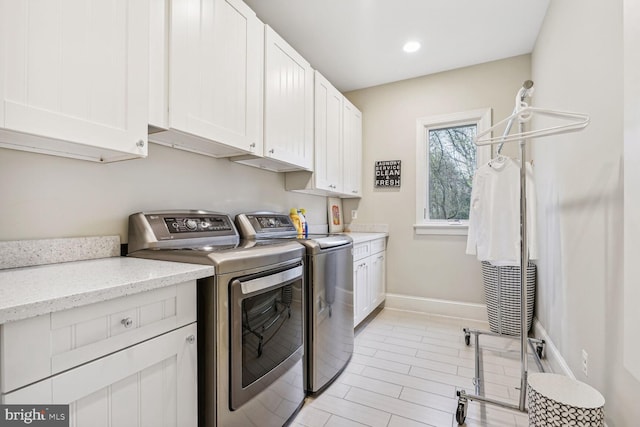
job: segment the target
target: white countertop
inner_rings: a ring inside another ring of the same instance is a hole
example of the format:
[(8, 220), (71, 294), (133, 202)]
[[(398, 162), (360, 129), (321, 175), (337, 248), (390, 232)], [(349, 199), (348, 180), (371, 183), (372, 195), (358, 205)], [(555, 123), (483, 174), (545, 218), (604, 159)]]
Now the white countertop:
[[(27, 262), (33, 262), (34, 252), (43, 256), (34, 257), (39, 260), (44, 256), (42, 251), (62, 253), (68, 262), (58, 262), (64, 259), (43, 257), (47, 262), (59, 261), (53, 264), (4, 269), (0, 271), (0, 324), (28, 318), (168, 286), (213, 275), (214, 267), (212, 266), (132, 258), (109, 255), (119, 248), (119, 240), (106, 237), (94, 238), (7, 242), (0, 250), (14, 265), (28, 265)], [(356, 244), (388, 237), (387, 232), (347, 232)], [(87, 253), (105, 257), (96, 259), (74, 260), (81, 256), (87, 256)], [(83, 242), (81, 253), (76, 255), (78, 244)]]
[(121, 257), (112, 257), (99, 259), (69, 262), (39, 266), (0, 270), (0, 324), (107, 300), (172, 285), (213, 275), (215, 267), (211, 266)]
[(387, 237), (388, 237), (388, 233), (374, 232), (346, 232), (344, 233), (352, 238), (354, 244), (356, 244)]

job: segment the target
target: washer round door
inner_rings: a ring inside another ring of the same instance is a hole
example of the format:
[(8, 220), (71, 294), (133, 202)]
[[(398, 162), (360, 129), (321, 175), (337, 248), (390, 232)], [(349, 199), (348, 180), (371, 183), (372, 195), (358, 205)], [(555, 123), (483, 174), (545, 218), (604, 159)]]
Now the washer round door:
[(273, 271), (260, 275), (253, 275), (236, 279), (230, 282), (229, 302), (230, 328), (230, 409), (235, 410), (269, 386), (299, 361), (303, 354), (303, 268), (301, 264), (286, 269)]

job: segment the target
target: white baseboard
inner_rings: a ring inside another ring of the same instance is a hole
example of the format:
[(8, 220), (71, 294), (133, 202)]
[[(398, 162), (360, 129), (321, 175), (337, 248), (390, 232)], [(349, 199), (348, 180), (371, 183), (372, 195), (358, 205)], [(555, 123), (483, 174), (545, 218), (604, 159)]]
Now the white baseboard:
[(562, 374), (572, 379), (576, 379), (574, 374), (547, 333), (538, 320), (534, 318), (533, 326), (534, 330), (534, 334), (536, 338), (541, 339), (545, 341), (545, 358), (548, 365), (551, 369), (553, 373)]
[(488, 322), (486, 305), (445, 300), (427, 298), (387, 293), (385, 303), (385, 307), (394, 309), (418, 312), (428, 314), (468, 319)]

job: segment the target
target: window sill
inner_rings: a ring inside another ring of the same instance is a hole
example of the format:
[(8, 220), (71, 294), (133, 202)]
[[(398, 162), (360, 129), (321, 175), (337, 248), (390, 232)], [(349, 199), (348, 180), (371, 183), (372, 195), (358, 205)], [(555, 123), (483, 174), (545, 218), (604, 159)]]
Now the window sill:
[(468, 223), (432, 223), (414, 224), (414, 233), (417, 235), (462, 235), (466, 236), (468, 233)]

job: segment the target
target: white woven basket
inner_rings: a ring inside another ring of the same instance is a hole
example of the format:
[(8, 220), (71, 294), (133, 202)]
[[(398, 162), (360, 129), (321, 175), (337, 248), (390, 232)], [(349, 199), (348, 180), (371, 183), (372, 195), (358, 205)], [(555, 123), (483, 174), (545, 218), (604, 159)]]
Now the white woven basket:
[[(486, 261), (482, 261), (482, 271), (490, 330), (496, 333), (508, 335), (520, 335), (521, 326), (520, 301), (520, 266), (495, 266)], [(531, 330), (534, 308), (536, 280), (536, 264), (529, 262), (527, 269), (527, 331)]]

